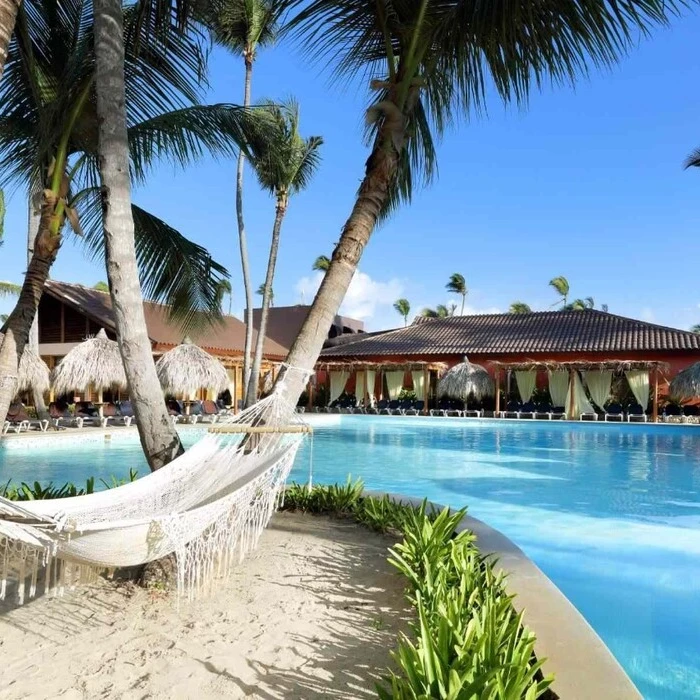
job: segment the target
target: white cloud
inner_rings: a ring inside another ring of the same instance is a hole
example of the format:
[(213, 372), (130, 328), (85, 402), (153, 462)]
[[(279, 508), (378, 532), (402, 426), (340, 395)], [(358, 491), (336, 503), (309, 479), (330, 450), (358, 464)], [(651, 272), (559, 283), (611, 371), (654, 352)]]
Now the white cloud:
[[(340, 313), (349, 317), (367, 321), (394, 303), (404, 292), (404, 284), (397, 278), (393, 278), (386, 281), (373, 280), (369, 275), (358, 270), (353, 276), (347, 293), (340, 308)], [(306, 276), (300, 279), (295, 286), (295, 291), (307, 304), (311, 302), (323, 278), (323, 274), (319, 272), (311, 276)]]

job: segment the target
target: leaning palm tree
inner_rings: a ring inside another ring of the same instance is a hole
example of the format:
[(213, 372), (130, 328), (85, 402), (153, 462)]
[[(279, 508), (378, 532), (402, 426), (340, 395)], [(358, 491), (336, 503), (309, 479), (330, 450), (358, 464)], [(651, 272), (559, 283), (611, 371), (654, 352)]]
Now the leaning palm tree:
[(464, 276), (459, 273), (453, 273), (450, 277), (448, 283), (445, 285), (448, 292), (460, 295), (462, 297), (461, 308), (461, 315), (465, 314), (464, 313), (465, 302), (468, 291)]
[(526, 303), (518, 301), (511, 303), (508, 313), (515, 314), (520, 314), (531, 313), (532, 311), (531, 307)]
[(268, 317), (268, 311), (273, 302), (273, 283), (282, 224), (288, 208), (290, 196), (298, 193), (308, 186), (320, 162), (320, 148), (323, 142), (321, 137), (315, 136), (304, 138), (299, 134), (299, 109), (296, 102), (291, 101), (285, 105), (278, 106), (268, 103), (261, 122), (260, 139), (252, 139), (248, 146), (254, 171), (261, 187), (275, 197), (275, 214), (265, 281), (262, 287), (262, 306), (253, 363), (247, 388), (246, 404), (251, 405), (256, 402)]
[(315, 271), (327, 271), (330, 266), (331, 261), (328, 257), (324, 255), (319, 255), (315, 260), (311, 268)]
[[(264, 296), (265, 292), (265, 283), (261, 283), (256, 290), (256, 294), (262, 297)], [(274, 290), (270, 288), (270, 306), (274, 306)]]
[(402, 298), (393, 303), (393, 307), (399, 315), (403, 317), (404, 321), (404, 326), (407, 326), (408, 318), (411, 308), (410, 303), (406, 298)]
[[(371, 151), (351, 213), (344, 226), (331, 263), (287, 360), (290, 366), (311, 369), (320, 351), (328, 328), (345, 295), (362, 254), (378, 221), (403, 201), (410, 199), (413, 185), (431, 180), (436, 166), (435, 140), (446, 125), (483, 108), (487, 90), (496, 92), (504, 102), (526, 103), (531, 86), (548, 82), (573, 84), (579, 75), (587, 75), (590, 66), (610, 65), (635, 45), (637, 33), (647, 33), (655, 23), (664, 23), (680, 3), (666, 0), (586, 0), (546, 0), (525, 4), (515, 0), (485, 3), (474, 0), (409, 0), (400, 4), (357, 0), (294, 0), (298, 11), (288, 25), (313, 59), (335, 68), (337, 74), (346, 80), (371, 75), (370, 88), (374, 96), (366, 117), (371, 129)], [(290, 395), (303, 390), (302, 374), (295, 372), (295, 385), (288, 387)]]
[[(258, 48), (264, 47), (275, 41), (282, 6), (279, 0), (209, 0), (205, 4), (204, 21), (211, 30), (213, 40), (228, 51), (243, 58), (245, 69), (243, 106), (248, 108), (251, 103), (251, 93), (252, 71)], [(246, 307), (246, 328), (243, 367), (243, 385), (248, 386), (252, 364), (253, 330), (253, 295), (251, 283), (243, 207), (243, 192), (245, 156), (242, 150), (238, 156), (236, 186), (236, 207), (238, 234)]]
[(695, 325), (691, 326), (690, 331), (694, 333), (700, 333), (700, 324), (693, 324)]
[(450, 316), (454, 315), (454, 310), (450, 311), (446, 305), (440, 304), (433, 309), (428, 307), (424, 308), (421, 312), (421, 316), (429, 318), (446, 318)]
[(564, 311), (578, 311), (582, 310), (593, 309), (595, 305), (594, 299), (591, 297), (587, 297), (584, 299), (577, 298), (570, 303), (565, 305), (562, 309)]
[(559, 295), (562, 298), (553, 305), (554, 306), (561, 303), (563, 307), (566, 307), (568, 303), (568, 297), (570, 290), (570, 286), (568, 280), (563, 276), (558, 276), (549, 281), (549, 286), (553, 288)]
[[(38, 228), (20, 299), (8, 322), (0, 353), (2, 371), (12, 377), (27, 339), (47, 275), (61, 245), (66, 218), (76, 231), (83, 231), (90, 251), (104, 256), (102, 206), (110, 203), (97, 186), (99, 178), (98, 147), (115, 141), (102, 135), (102, 144), (98, 144), (98, 108), (95, 87), (96, 64), (90, 6), (76, 0), (61, 0), (46, 0), (30, 13), (27, 4), (20, 9), (21, 21), (10, 48), (10, 57), (0, 91), (0, 154), (11, 167), (3, 169), (0, 178), (33, 187), (39, 182), (42, 200)], [(224, 106), (199, 106), (197, 100), (205, 52), (195, 36), (175, 33), (163, 40), (142, 41), (138, 34), (144, 23), (133, 7), (123, 14), (127, 29), (126, 58), (128, 71), (126, 107), (129, 119), (126, 135), (132, 159), (124, 170), (142, 182), (156, 161), (166, 155), (183, 164), (207, 151), (234, 153), (231, 128), (238, 129), (245, 116), (240, 109)], [(136, 218), (136, 247), (133, 264), (138, 288), (138, 261), (145, 290), (152, 298), (168, 302), (185, 314), (179, 318), (186, 324), (198, 318), (197, 311), (216, 313), (215, 286), (227, 272), (212, 260), (208, 252), (150, 213), (136, 207), (126, 210)], [(114, 305), (117, 322), (128, 315), (127, 329), (118, 335), (127, 339), (139, 312), (123, 311), (123, 304), (141, 296), (140, 288), (123, 294), (118, 290), (119, 303)], [(127, 274), (130, 261), (119, 258), (107, 273)], [(0, 388), (0, 416), (11, 398)], [(130, 256), (128, 246), (119, 245), (117, 255)], [(160, 393), (153, 391), (147, 401), (161, 403)], [(171, 62), (176, 60), (179, 70), (173, 72)], [(142, 341), (151, 348), (147, 336), (141, 336)]]

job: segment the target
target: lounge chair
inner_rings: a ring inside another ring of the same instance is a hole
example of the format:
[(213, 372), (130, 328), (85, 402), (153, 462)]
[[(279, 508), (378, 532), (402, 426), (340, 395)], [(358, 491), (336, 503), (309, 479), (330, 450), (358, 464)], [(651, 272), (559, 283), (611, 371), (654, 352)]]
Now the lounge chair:
[(118, 405), (113, 403), (108, 403), (103, 406), (103, 416), (110, 422), (116, 425), (121, 424), (128, 428), (134, 419), (133, 413), (133, 409), (130, 402), (123, 402)]
[(626, 417), (627, 422), (632, 422), (632, 420), (643, 422), (648, 422), (648, 416), (641, 405), (637, 403), (638, 404), (631, 404), (628, 408), (627, 412)]
[(579, 419), (581, 421), (587, 420), (598, 421), (599, 419), (599, 413), (594, 410), (589, 412), (584, 412), (580, 414)]
[(394, 410), (393, 415), (406, 415), (406, 411), (410, 410), (412, 408), (414, 401), (409, 399), (405, 399), (400, 402), (398, 408)]
[(483, 405), (480, 404), (473, 408), (469, 408), (469, 404), (467, 402), (462, 413), (464, 417), (472, 417), (481, 418), (484, 416), (484, 412)]
[(200, 420), (203, 422), (215, 423), (222, 413), (213, 400), (205, 400), (200, 404), (201, 411)]
[(409, 408), (405, 410), (404, 415), (420, 415), (423, 411), (426, 403), (422, 400), (418, 400), (414, 402)]
[(59, 429), (65, 427), (61, 424), (65, 422), (65, 423), (79, 428), (83, 427), (83, 417), (73, 415), (65, 403), (51, 402), (49, 406), (49, 417), (54, 428)]
[(605, 422), (616, 420), (624, 421), (624, 415), (622, 406), (618, 403), (611, 403), (605, 408), (604, 419)]
[(375, 406), (371, 406), (366, 409), (366, 413), (374, 415), (380, 415), (383, 410), (387, 408), (389, 402), (385, 399), (380, 399)]
[[(567, 416), (566, 409), (562, 406), (547, 406), (548, 409), (547, 414), (549, 420), (559, 419), (560, 420), (566, 420)], [(540, 409), (544, 411), (544, 407)]]
[(446, 412), (449, 407), (449, 401), (443, 398), (439, 400), (439, 401), (436, 407), (430, 410), (429, 412), (431, 416), (445, 416)]
[(512, 417), (519, 418), (522, 406), (521, 402), (517, 401), (511, 401), (506, 404), (506, 409), (499, 412), (501, 418), (505, 418)]
[(690, 423), (697, 423), (700, 417), (700, 407), (696, 405), (689, 405), (683, 407), (683, 422)]
[(452, 400), (448, 402), (448, 406), (443, 415), (446, 417), (463, 417), (464, 409), (464, 401)]
[(109, 420), (110, 419), (101, 417), (98, 410), (92, 402), (79, 402), (76, 406), (76, 419), (82, 419), (82, 425), (88, 424), (105, 428)]
[(18, 434), (22, 430), (28, 430), (31, 428), (35, 428), (45, 433), (50, 424), (50, 420), (42, 420), (30, 418), (26, 411), (26, 407), (21, 403), (15, 403), (9, 407), (6, 420), (10, 425), (8, 429), (14, 428)]
[(668, 404), (664, 407), (662, 416), (663, 422), (684, 422), (684, 408), (676, 404)]
[(386, 407), (380, 410), (379, 415), (393, 415), (395, 411), (397, 411), (399, 407), (400, 403), (398, 400), (391, 400)]
[(518, 414), (518, 418), (528, 417), (534, 420), (536, 416), (537, 412), (537, 406), (533, 402), (529, 401), (522, 405)]

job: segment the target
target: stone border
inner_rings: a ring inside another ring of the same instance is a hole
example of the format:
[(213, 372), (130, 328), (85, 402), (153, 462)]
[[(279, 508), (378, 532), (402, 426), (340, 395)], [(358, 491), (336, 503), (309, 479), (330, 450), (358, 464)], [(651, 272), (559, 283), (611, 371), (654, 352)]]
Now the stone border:
[[(562, 700), (581, 700), (591, 698), (598, 700), (642, 700), (642, 696), (617, 660), (583, 616), (545, 574), (507, 537), (482, 521), (467, 515), (458, 526), (458, 531), (471, 530), (476, 536), (481, 553), (495, 555), (498, 559), (497, 567), (508, 573), (507, 590), (516, 596), (514, 603), (516, 609), (524, 612), (524, 622), (536, 634), (536, 653), (539, 658), (546, 658), (543, 670), (545, 674), (554, 673), (556, 677), (552, 688)], [(389, 498), (416, 506), (422, 504), (422, 499), (389, 493)], [(365, 491), (366, 495), (381, 497), (386, 493), (378, 491)], [(443, 509), (443, 505), (427, 502), (436, 508)]]

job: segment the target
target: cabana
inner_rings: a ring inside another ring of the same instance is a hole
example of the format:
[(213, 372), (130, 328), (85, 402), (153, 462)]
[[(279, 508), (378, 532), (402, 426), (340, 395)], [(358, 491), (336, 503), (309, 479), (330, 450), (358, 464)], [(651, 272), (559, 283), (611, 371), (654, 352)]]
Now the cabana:
[(632, 361), (611, 359), (598, 361), (538, 361), (504, 362), (494, 361), (490, 363), (494, 370), (496, 389), (496, 412), (500, 411), (500, 395), (501, 375), (514, 376), (523, 403), (530, 400), (536, 387), (537, 373), (547, 371), (550, 395), (554, 405), (565, 407), (567, 415), (571, 418), (594, 411), (585, 393), (582, 373), (593, 403), (602, 410), (610, 395), (613, 375), (624, 374), (638, 403), (646, 410), (649, 403), (649, 390), (651, 385), (652, 421), (657, 422), (659, 413), (658, 408), (660, 372), (668, 369), (668, 364), (660, 361)]
[[(386, 361), (380, 362), (359, 360), (341, 362), (333, 361), (316, 363), (316, 370), (327, 373), (329, 390), (328, 397), (329, 404), (338, 399), (344, 391), (349, 380), (354, 376), (356, 402), (367, 407), (378, 396), (382, 399), (385, 382), (387, 390), (387, 399), (397, 400), (403, 388), (406, 374), (410, 373), (412, 386), (417, 400), (424, 401), (423, 413), (427, 414), (428, 401), (433, 383), (447, 368), (446, 363), (428, 361), (396, 362)], [(308, 406), (310, 410), (313, 405), (313, 382), (309, 381), (308, 389)], [(375, 392), (378, 383), (379, 391)]]

